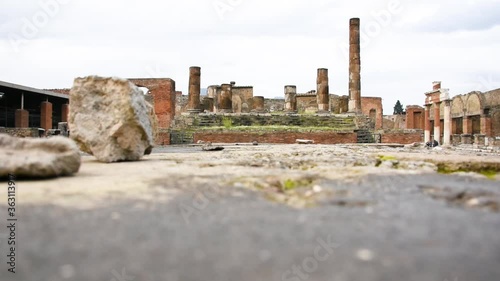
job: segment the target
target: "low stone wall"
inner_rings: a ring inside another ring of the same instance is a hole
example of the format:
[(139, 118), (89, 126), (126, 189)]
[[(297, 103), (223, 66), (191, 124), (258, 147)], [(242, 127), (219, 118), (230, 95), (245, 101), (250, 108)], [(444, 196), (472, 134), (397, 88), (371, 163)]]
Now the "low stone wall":
[(170, 141), (171, 135), (168, 129), (160, 129), (155, 136), (155, 144), (158, 145), (170, 145), (171, 143)]
[(381, 142), (384, 143), (392, 143), (405, 144), (420, 143), (424, 141), (423, 138), (423, 131), (421, 130), (405, 130), (403, 131), (394, 131), (382, 132), (381, 135)]
[(20, 138), (32, 137), (36, 138), (40, 137), (39, 134), (39, 129), (37, 128), (10, 128), (0, 127), (0, 133), (5, 133), (15, 137), (22, 137)]
[(262, 143), (287, 144), (295, 143), (297, 139), (304, 139), (313, 140), (317, 144), (334, 144), (357, 143), (357, 134), (353, 132), (311, 132), (307, 133), (297, 132), (268, 132), (264, 133), (254, 132), (194, 132), (194, 142), (202, 141), (216, 143), (249, 143), (255, 141)]

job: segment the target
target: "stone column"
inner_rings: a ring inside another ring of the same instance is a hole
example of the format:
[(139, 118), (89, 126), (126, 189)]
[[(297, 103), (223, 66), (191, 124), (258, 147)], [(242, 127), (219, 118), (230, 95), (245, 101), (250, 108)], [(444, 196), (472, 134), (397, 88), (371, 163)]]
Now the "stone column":
[(69, 104), (63, 104), (61, 108), (61, 122), (68, 122), (69, 110)]
[(253, 107), (252, 112), (260, 113), (265, 112), (265, 100), (263, 96), (257, 96), (253, 97)]
[(200, 67), (192, 66), (194, 67), (190, 67), (189, 85), (188, 100), (188, 112), (193, 113), (198, 113), (201, 111), (200, 100), (201, 77), (201, 69)]
[(317, 72), (317, 96), (318, 112), (328, 112), (329, 110), (329, 88), (328, 73), (328, 69), (320, 68)]
[(15, 127), (18, 128), (28, 128), (29, 126), (29, 113), (27, 110), (21, 109), (17, 109), (15, 112)]
[(40, 127), (46, 130), (52, 129), (52, 114), (53, 108), (52, 103), (48, 102), (49, 101), (45, 101), (41, 103), (40, 125)]
[(438, 103), (434, 103), (434, 140), (435, 140), (440, 144), (442, 144), (440, 140), (441, 135), (440, 126), (440, 108), (441, 102), (436, 102)]
[(350, 21), (350, 40), (349, 59), (349, 112), (360, 113), (361, 111), (361, 72), (360, 49), (360, 18), (351, 18)]
[(450, 100), (446, 100), (445, 102), (444, 100), (444, 124), (443, 141), (443, 145), (450, 145), (451, 143), (451, 102)]
[(424, 132), (424, 142), (427, 143), (431, 141), (431, 132), (430, 113), (430, 109), (431, 105), (425, 105), (424, 118), (424, 124), (425, 129)]
[(232, 105), (232, 88), (230, 84), (222, 84), (221, 87), (221, 91), (219, 101), (219, 112), (224, 113), (231, 113), (233, 112)]
[(297, 112), (297, 96), (296, 98), (297, 93), (296, 86), (290, 85), (288, 85), (284, 87), (285, 93), (285, 111), (290, 113), (294, 113)]

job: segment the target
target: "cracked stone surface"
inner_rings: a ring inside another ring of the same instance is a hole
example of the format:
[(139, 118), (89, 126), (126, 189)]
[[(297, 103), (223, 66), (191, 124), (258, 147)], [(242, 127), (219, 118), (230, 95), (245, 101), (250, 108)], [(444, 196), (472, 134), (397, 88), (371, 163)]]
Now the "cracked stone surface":
[[(2, 280), (306, 280), (454, 280), (500, 280), (500, 175), (500, 154), (494, 151), (467, 149), (438, 149), (344, 145), (260, 145), (256, 146), (225, 146), (223, 151), (204, 152), (201, 146), (157, 148), (140, 162), (100, 163), (91, 156), (83, 156), (80, 171), (76, 176), (40, 181), (17, 181), (19, 221), (17, 259), (18, 271), (15, 275), (7, 274), (5, 262), (0, 267)], [(0, 254), (7, 255), (6, 230), (0, 231)], [(5, 222), (7, 211), (6, 199), (0, 202), (0, 217)], [(0, 198), (6, 198), (7, 183), (0, 191)]]

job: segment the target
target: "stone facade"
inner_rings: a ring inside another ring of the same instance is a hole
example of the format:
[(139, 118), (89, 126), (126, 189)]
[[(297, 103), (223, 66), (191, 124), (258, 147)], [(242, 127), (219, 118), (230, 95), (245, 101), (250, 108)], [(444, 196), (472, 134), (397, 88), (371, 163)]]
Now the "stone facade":
[[(254, 98), (253, 86), (236, 86), (233, 81), (231, 85), (232, 93), (232, 113), (248, 113), (252, 111), (253, 105), (253, 96)], [(214, 108), (212, 112), (216, 113), (220, 112), (220, 100), (222, 85), (213, 85), (208, 87), (207, 92), (207, 96), (214, 99)]]
[(361, 104), (362, 114), (369, 117), (373, 123), (375, 129), (381, 129), (383, 126), (383, 115), (382, 98), (378, 97), (362, 97), (361, 100)]

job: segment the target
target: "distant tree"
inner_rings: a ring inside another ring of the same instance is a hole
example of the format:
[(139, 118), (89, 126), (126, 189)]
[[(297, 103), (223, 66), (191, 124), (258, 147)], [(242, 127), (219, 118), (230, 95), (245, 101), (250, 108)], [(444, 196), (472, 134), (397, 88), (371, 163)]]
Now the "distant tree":
[(394, 107), (394, 113), (392, 114), (396, 115), (400, 115), (405, 114), (403, 107), (403, 106), (399, 100), (398, 99)]

